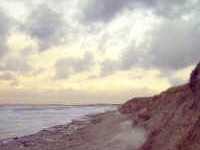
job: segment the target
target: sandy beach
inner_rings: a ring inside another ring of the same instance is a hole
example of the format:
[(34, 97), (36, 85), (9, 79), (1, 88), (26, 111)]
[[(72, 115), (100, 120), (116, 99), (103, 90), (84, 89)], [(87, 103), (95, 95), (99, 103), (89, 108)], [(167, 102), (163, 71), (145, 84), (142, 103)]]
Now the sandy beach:
[[(141, 133), (134, 132), (136, 136), (140, 136), (140, 140), (135, 143), (127, 140), (132, 140), (132, 137), (128, 137), (127, 133), (133, 132), (131, 130), (132, 122), (128, 115), (123, 115), (116, 111), (112, 111), (114, 112), (109, 112), (90, 116), (88, 120), (77, 121), (73, 121), (70, 125), (62, 125), (49, 128), (41, 131), (35, 134), (22, 137), (18, 137), (10, 139), (2, 140), (0, 143), (0, 149), (3, 150), (103, 150), (114, 150), (112, 149), (119, 150), (129, 150), (129, 146), (133, 149), (134, 147), (137, 148), (144, 142), (145, 134), (146, 133), (139, 129), (137, 130)], [(123, 137), (123, 134), (126, 135), (126, 137)]]

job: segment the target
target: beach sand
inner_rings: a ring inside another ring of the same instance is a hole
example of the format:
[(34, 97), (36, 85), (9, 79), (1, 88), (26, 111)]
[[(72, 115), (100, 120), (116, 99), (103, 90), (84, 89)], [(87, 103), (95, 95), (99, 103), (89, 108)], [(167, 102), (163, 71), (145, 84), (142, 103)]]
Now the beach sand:
[[(138, 148), (144, 141), (145, 134), (142, 130), (133, 131), (132, 134), (130, 129), (132, 125), (132, 122), (129, 116), (120, 114), (118, 111), (109, 112), (90, 116), (89, 117), (90, 119), (79, 121), (74, 121), (70, 124), (57, 126), (46, 129), (34, 134), (22, 137), (18, 137), (0, 141), (0, 150), (129, 150), (133, 150), (133, 148)], [(139, 140), (135, 143), (132, 142), (132, 137), (127, 137), (130, 132), (132, 136), (134, 134), (137, 136), (141, 136)], [(131, 141), (127, 141), (130, 139)]]

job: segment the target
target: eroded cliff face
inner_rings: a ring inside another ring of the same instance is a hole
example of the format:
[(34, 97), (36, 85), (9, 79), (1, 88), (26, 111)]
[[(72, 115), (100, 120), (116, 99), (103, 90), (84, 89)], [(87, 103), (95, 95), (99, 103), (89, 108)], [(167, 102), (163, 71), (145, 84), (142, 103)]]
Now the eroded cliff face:
[(200, 81), (200, 61), (199, 63), (196, 67), (192, 72), (190, 78), (189, 85), (194, 94), (196, 94), (200, 93), (199, 91)]
[(143, 146), (138, 150), (200, 150), (200, 62), (192, 73), (188, 84), (181, 86), (171, 88), (164, 92), (160, 94), (153, 97), (145, 98), (135, 98), (130, 100), (123, 105), (122, 105), (120, 109), (121, 113), (130, 114), (132, 115), (134, 122), (133, 121), (134, 126), (143, 126), (147, 130), (149, 135), (148, 139)]

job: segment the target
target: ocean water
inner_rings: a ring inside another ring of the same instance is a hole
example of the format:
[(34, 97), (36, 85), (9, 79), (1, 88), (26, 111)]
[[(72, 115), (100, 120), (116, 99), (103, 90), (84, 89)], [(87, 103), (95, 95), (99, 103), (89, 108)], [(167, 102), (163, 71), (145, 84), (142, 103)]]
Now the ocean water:
[(64, 124), (69, 123), (73, 120), (80, 119), (86, 117), (86, 115), (100, 113), (116, 109), (116, 106), (111, 105), (107, 105), (105, 106), (0, 106), (0, 139), (4, 139), (13, 137), (26, 135), (35, 133), (41, 130), (52, 126)]

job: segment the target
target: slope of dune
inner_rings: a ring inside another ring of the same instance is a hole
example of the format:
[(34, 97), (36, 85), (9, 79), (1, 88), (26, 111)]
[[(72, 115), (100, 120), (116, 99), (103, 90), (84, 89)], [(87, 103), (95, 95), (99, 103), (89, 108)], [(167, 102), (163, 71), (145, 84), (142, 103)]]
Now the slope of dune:
[(130, 100), (120, 107), (120, 112), (126, 114), (131, 114), (134, 121), (134, 126), (141, 126), (145, 128), (149, 135), (147, 140), (139, 150), (200, 150), (200, 62), (192, 73), (188, 84), (176, 87), (171, 88), (164, 92), (160, 94), (153, 97), (145, 98), (134, 98)]

